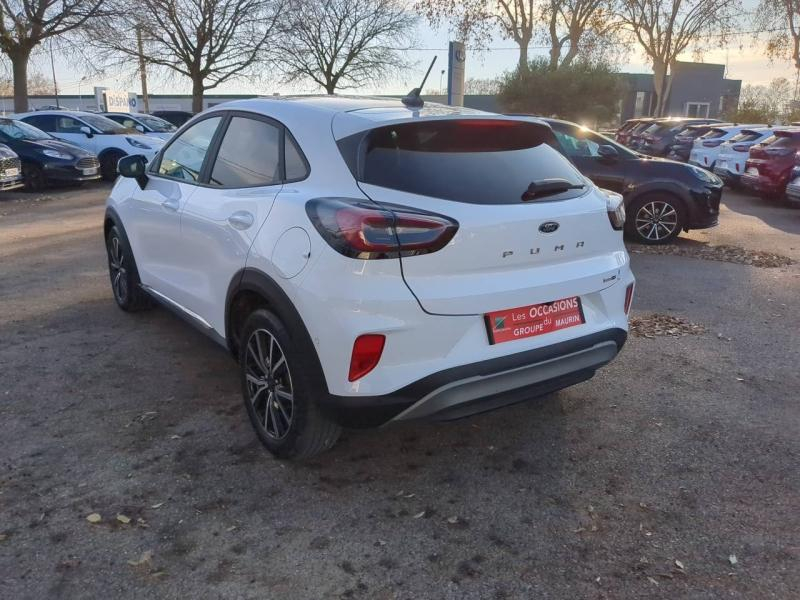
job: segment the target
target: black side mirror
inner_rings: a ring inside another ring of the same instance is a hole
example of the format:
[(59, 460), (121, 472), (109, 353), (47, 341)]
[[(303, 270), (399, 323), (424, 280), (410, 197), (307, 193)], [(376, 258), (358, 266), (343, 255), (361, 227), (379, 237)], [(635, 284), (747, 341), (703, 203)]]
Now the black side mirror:
[(145, 190), (148, 180), (146, 173), (146, 166), (147, 162), (145, 157), (141, 155), (128, 155), (118, 160), (117, 169), (120, 175), (124, 177), (135, 178), (141, 189)]
[(619, 154), (616, 148), (608, 144), (604, 144), (599, 146), (597, 150), (598, 156), (603, 159), (609, 161), (615, 161), (619, 158)]

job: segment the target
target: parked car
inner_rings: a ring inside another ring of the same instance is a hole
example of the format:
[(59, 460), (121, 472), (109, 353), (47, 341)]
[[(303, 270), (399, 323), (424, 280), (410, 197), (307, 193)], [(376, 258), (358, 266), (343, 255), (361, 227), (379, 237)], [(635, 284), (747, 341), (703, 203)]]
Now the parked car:
[(775, 140), (768, 144), (757, 144), (751, 148), (745, 166), (745, 171), (740, 180), (742, 184), (764, 198), (782, 198), (785, 192), (795, 165), (796, 154), (800, 149), (800, 127), (788, 127), (774, 130)]
[(116, 177), (118, 160), (129, 154), (140, 154), (151, 160), (164, 144), (163, 140), (144, 135), (137, 131), (125, 128), (113, 121), (99, 114), (79, 111), (62, 111), (42, 111), (20, 114), (13, 117), (51, 134), (57, 138), (79, 146), (99, 157), (102, 179), (112, 180)]
[(717, 126), (694, 140), (692, 149), (690, 153), (689, 163), (713, 171), (722, 144), (737, 135), (743, 130), (757, 128), (766, 128), (767, 124), (754, 124), (738, 125), (733, 125)]
[(635, 118), (627, 120), (616, 132), (615, 139), (618, 143), (625, 145), (629, 142), (630, 137), (635, 129), (640, 126), (646, 127), (655, 119), (648, 117), (643, 118)]
[(102, 114), (126, 128), (136, 130), (147, 135), (159, 138), (165, 141), (171, 138), (172, 134), (178, 129), (175, 125), (159, 117), (143, 113), (113, 113), (107, 112)]
[(6, 191), (21, 188), (24, 184), (21, 169), (21, 164), (18, 156), (11, 148), (4, 144), (0, 144), (0, 191)]
[(626, 144), (625, 144), (628, 148), (636, 150), (642, 145), (643, 141), (642, 137), (644, 134), (658, 119), (654, 118), (647, 118), (649, 119), (644, 119), (629, 132), (628, 138)]
[(154, 297), (198, 325), (238, 357), (245, 408), (260, 440), (276, 457), (307, 457), (332, 446), (342, 425), (365, 426), (422, 418), (453, 419), (535, 397), (586, 379), (617, 355), (625, 340), (633, 280), (622, 238), (624, 211), (621, 195), (596, 189), (554, 147), (553, 132), (545, 123), (438, 105), (407, 107), (399, 101), (330, 97), (237, 100), (209, 109), (190, 122), (149, 166), (134, 155), (120, 160), (121, 175), (108, 199), (105, 228), (111, 284), (117, 304), (124, 310), (141, 309)]
[(786, 189), (786, 197), (788, 202), (795, 207), (800, 207), (800, 152), (795, 155), (795, 166), (792, 170), (790, 175), (789, 182)]
[(191, 119), (194, 115), (194, 113), (188, 111), (174, 110), (159, 110), (150, 112), (152, 115), (167, 121), (178, 127), (180, 127)]
[(59, 140), (31, 125), (19, 120), (4, 118), (0, 120), (0, 141), (15, 151), (21, 161), (21, 170), (26, 188), (33, 191), (41, 190), (51, 183), (79, 183), (100, 179), (100, 164), (98, 158), (92, 153), (76, 145)]
[(696, 118), (676, 118), (678, 119), (658, 120), (645, 130), (641, 137), (642, 141), (640, 148), (642, 153), (653, 156), (665, 156), (669, 153), (671, 146), (675, 140), (676, 136), (684, 130), (687, 126), (710, 123), (719, 123), (720, 121), (716, 119)]
[(676, 135), (668, 151), (667, 158), (683, 162), (688, 162), (695, 139), (705, 134), (715, 127), (721, 127), (733, 124), (731, 123), (719, 123), (713, 124), (705, 123), (707, 124), (691, 125), (687, 126)]
[(653, 158), (633, 152), (609, 139), (574, 123), (553, 119), (544, 119), (554, 130), (561, 151), (573, 162), (582, 173), (600, 187), (623, 195), (627, 213), (626, 232), (635, 241), (646, 244), (663, 244), (672, 240), (682, 231), (712, 227), (718, 224), (719, 206), (723, 182), (715, 175), (697, 167), (664, 159)]
[(773, 136), (773, 131), (771, 127), (744, 129), (719, 146), (719, 153), (715, 162), (714, 172), (729, 185), (738, 186), (742, 175), (745, 170), (745, 164), (749, 156), (750, 149), (755, 145), (760, 143)]

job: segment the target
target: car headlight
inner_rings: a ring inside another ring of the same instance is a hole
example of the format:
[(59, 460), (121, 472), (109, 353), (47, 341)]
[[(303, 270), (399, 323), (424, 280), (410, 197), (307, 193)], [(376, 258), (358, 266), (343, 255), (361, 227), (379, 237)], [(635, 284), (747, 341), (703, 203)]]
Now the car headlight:
[(597, 188), (602, 192), (606, 199), (607, 214), (613, 230), (622, 230), (624, 227), (626, 215), (623, 197), (621, 194), (601, 188)]
[(43, 154), (50, 157), (65, 160), (69, 160), (74, 157), (70, 154), (51, 149), (47, 149), (42, 151)]
[(126, 137), (126, 140), (131, 146), (147, 150), (151, 150), (152, 148), (146, 144), (134, 138), (130, 137)]
[(721, 179), (712, 173), (701, 168), (695, 166), (689, 165), (689, 167), (692, 172), (697, 178), (706, 183), (716, 184), (720, 184), (722, 183)]

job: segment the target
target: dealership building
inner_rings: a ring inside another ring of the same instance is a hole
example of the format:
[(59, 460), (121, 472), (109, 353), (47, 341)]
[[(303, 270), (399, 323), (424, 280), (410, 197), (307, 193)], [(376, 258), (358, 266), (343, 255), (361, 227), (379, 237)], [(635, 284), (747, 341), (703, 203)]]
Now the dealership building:
[[(737, 107), (741, 88), (741, 80), (727, 79), (725, 75), (725, 65), (705, 63), (679, 62), (673, 66), (669, 79), (666, 116), (677, 116), (718, 118)], [(653, 114), (656, 101), (652, 73), (620, 73), (622, 94), (619, 106), (619, 121)], [(159, 94), (149, 94), (149, 110), (191, 110), (192, 100), (191, 95)], [(95, 94), (59, 96), (58, 101), (59, 106), (75, 110), (98, 110)], [(468, 95), (464, 95), (464, 106), (492, 112), (503, 112), (495, 95)], [(210, 94), (204, 96), (203, 109), (233, 100), (251, 98), (256, 95), (232, 95)], [(55, 96), (29, 96), (30, 109), (53, 107), (57, 102)], [(13, 97), (0, 95), (0, 112), (4, 115), (13, 113)], [(130, 93), (130, 112), (144, 112), (142, 97)], [(447, 103), (447, 95), (423, 96), (427, 101)]]

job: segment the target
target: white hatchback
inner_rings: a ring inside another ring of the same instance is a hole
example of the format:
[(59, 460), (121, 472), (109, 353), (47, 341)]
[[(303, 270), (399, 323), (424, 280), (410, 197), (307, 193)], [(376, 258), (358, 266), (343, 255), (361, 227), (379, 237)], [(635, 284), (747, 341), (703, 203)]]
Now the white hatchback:
[(117, 174), (117, 164), (120, 158), (132, 154), (142, 155), (148, 160), (152, 159), (164, 144), (163, 140), (144, 135), (135, 129), (128, 129), (113, 121), (99, 114), (79, 111), (57, 110), (44, 110), (14, 115), (13, 118), (21, 120), (60, 139), (74, 144), (92, 152), (100, 159), (102, 177), (107, 180), (113, 180)]
[(164, 141), (169, 140), (178, 128), (170, 122), (155, 116), (144, 113), (119, 113), (107, 112), (101, 114), (126, 128), (135, 130), (149, 136), (158, 138)]
[(695, 139), (693, 145), (689, 158), (689, 163), (713, 171), (721, 148), (721, 145), (741, 133), (742, 130), (758, 129), (768, 127), (764, 124), (750, 124), (748, 125), (733, 125), (716, 127)]
[(215, 107), (192, 119), (149, 166), (133, 155), (120, 161), (121, 175), (108, 198), (105, 227), (111, 283), (116, 302), (126, 311), (148, 307), (153, 299), (173, 310), (229, 349), (239, 362), (244, 404), (258, 437), (276, 457), (307, 457), (332, 446), (342, 426), (372, 426), (409, 419), (452, 419), (532, 398), (588, 379), (615, 357), (625, 342), (634, 281), (622, 237), (625, 210), (620, 195), (598, 189), (556, 151), (554, 133), (545, 123), (438, 105), (408, 108), (398, 101), (327, 97), (239, 100)]
[(742, 175), (745, 171), (745, 164), (748, 158), (750, 147), (763, 142), (773, 135), (772, 127), (757, 127), (749, 129), (743, 129), (737, 134), (719, 146), (719, 151), (713, 171), (729, 185), (737, 185)]

